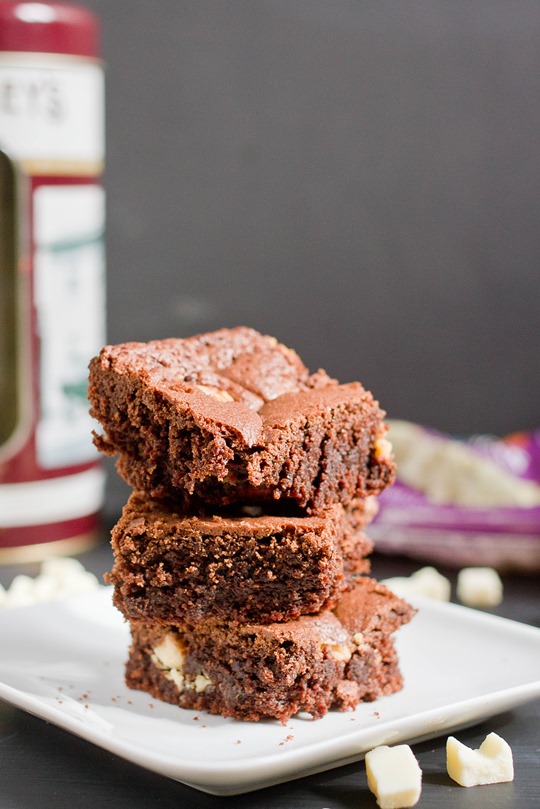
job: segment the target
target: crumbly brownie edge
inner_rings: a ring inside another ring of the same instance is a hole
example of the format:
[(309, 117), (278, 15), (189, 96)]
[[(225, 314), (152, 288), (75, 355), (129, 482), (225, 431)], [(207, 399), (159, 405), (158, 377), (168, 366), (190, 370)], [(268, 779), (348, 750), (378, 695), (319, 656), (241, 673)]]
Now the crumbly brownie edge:
[[(101, 371), (99, 357), (90, 363), (88, 397), (91, 404), (90, 413), (103, 427), (103, 434), (94, 433), (94, 442), (99, 451), (111, 456), (118, 455), (117, 467), (120, 474), (133, 489), (141, 489), (156, 497), (185, 497), (193, 492), (197, 483), (210, 477), (220, 480), (227, 476), (229, 463), (233, 460), (238, 449), (254, 441), (260, 435), (261, 421), (257, 413), (240, 404), (234, 407), (218, 404), (210, 397), (196, 391), (190, 393), (176, 392), (174, 396), (166, 396), (158, 390), (144, 387), (136, 377)], [(223, 419), (223, 406), (228, 410), (228, 419)]]
[(247, 461), (248, 477), (252, 485), (271, 489), (275, 495), (290, 498), (315, 513), (338, 501), (347, 505), (356, 499), (379, 493), (394, 480), (395, 468), (389, 443), (384, 438), (387, 429), (383, 420), (385, 415), (371, 394), (358, 383), (349, 383), (313, 392), (309, 391), (285, 395), (265, 405), (260, 411), (264, 425), (266, 445), (253, 453)]

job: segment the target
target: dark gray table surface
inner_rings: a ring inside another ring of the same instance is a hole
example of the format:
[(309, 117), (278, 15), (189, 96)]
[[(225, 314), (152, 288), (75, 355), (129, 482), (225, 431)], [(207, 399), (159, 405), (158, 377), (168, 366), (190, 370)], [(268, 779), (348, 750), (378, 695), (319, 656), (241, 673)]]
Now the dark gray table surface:
[[(49, 809), (61, 807), (72, 809), (139, 809), (159, 805), (161, 809), (186, 807), (204, 809), (233, 806), (238, 809), (257, 806), (266, 809), (351, 809), (376, 808), (376, 801), (367, 786), (364, 764), (360, 762), (241, 796), (227, 798), (210, 796), (143, 769), (8, 704), (0, 702), (0, 809)], [(446, 736), (412, 746), (424, 773), (420, 808), (470, 809), (537, 809), (540, 805), (540, 699), (532, 703), (493, 717), (479, 725), (459, 732), (459, 738), (469, 746), (478, 747), (488, 732), (495, 731), (508, 741), (514, 753), (515, 777), (513, 783), (467, 789), (455, 785), (446, 774), (445, 759)], [(504, 601), (493, 613), (540, 627), (540, 578), (507, 575), (503, 577), (505, 589)], [(373, 572), (379, 578), (394, 575), (407, 575), (421, 566), (421, 562), (374, 555)], [(80, 558), (87, 568), (100, 575), (110, 567), (111, 559), (110, 548), (105, 540)], [(0, 568), (0, 581), (6, 586), (16, 572), (37, 573), (38, 566)], [(453, 579), (455, 573), (439, 568)]]

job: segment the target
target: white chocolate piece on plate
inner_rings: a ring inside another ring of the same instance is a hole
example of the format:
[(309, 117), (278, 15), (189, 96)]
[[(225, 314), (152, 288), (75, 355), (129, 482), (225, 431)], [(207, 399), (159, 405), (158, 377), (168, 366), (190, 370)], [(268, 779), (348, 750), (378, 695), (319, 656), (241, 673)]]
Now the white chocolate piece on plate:
[(420, 797), (422, 781), (422, 771), (409, 745), (398, 745), (393, 747), (385, 746), (379, 746), (367, 753), (365, 757), (366, 769), (369, 789), (375, 795), (379, 809), (404, 809), (416, 805)]
[(383, 583), (398, 596), (403, 597), (418, 595), (442, 601), (450, 601), (451, 587), (450, 581), (433, 567), (425, 567), (416, 571), (408, 577), (395, 577), (383, 580)]
[(34, 578), (21, 574), (16, 576), (7, 590), (1, 589), (0, 594), (0, 605), (7, 608), (25, 606), (84, 593), (99, 587), (99, 582), (96, 576), (85, 569), (83, 565), (76, 559), (59, 557), (46, 560), (42, 563), (39, 575)]
[(458, 574), (456, 594), (461, 603), (473, 607), (494, 607), (501, 603), (503, 596), (503, 584), (496, 570), (489, 567), (470, 567), (462, 569)]
[(18, 574), (12, 581), (10, 586), (6, 592), (5, 606), (26, 606), (34, 603), (34, 597), (33, 593), (34, 583), (34, 579), (24, 574)]
[(492, 731), (485, 739), (479, 749), (471, 749), (452, 736), (448, 738), (446, 750), (447, 756), (447, 770), (450, 777), (460, 785), (466, 787), (507, 782), (512, 781), (514, 777), (513, 758), (511, 749), (507, 742)]

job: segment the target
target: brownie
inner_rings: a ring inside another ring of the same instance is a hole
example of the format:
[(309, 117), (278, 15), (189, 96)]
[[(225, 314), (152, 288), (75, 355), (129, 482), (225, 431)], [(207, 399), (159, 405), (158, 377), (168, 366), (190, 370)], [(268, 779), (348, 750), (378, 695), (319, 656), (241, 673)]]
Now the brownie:
[(361, 578), (353, 591), (346, 593), (336, 609), (282, 623), (264, 624), (204, 622), (194, 627), (187, 624), (160, 626), (135, 621), (131, 623), (132, 643), (126, 669), (126, 682), (129, 687), (145, 691), (158, 699), (183, 707), (248, 721), (274, 718), (284, 723), (292, 716), (303, 710), (318, 719), (331, 708), (345, 710), (353, 708), (360, 702), (373, 700), (400, 690), (403, 683), (391, 634), (412, 617), (414, 610), (382, 585), (368, 578)]
[(333, 606), (342, 591), (352, 585), (352, 575), (369, 571), (367, 555), (372, 549), (371, 541), (357, 528), (365, 518), (363, 508), (346, 510), (337, 504), (321, 516), (246, 515), (242, 509), (222, 515), (184, 516), (137, 492), (130, 498), (112, 534), (114, 565), (106, 580), (114, 586), (114, 603), (126, 618), (163, 623), (195, 623), (207, 619), (267, 623), (294, 618)]
[(171, 339), (106, 346), (90, 364), (89, 395), (92, 415), (102, 424), (103, 435), (94, 435), (95, 444), (103, 453), (119, 456), (117, 470), (133, 489), (193, 510), (197, 502), (218, 507), (237, 502), (247, 503), (286, 498), (315, 513), (339, 502), (347, 506), (352, 500), (381, 492), (394, 478), (394, 464), (385, 438), (384, 414), (370, 393), (357, 382), (341, 385), (321, 371), (311, 375), (296, 353), (273, 339), (244, 326), (183, 339)]

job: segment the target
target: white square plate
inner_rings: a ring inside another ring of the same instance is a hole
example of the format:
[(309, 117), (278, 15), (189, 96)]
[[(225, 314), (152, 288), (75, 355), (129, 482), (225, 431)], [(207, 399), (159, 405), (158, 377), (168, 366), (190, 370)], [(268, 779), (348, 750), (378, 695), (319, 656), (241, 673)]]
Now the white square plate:
[(243, 793), (358, 760), (373, 746), (431, 738), (471, 724), (540, 696), (540, 630), (456, 605), (418, 599), (419, 614), (396, 634), (405, 687), (400, 693), (360, 706), (353, 712), (331, 712), (318, 721), (297, 716), (284, 726), (274, 721), (247, 723), (180, 709), (126, 688), (123, 679), (129, 636), (128, 627), (111, 603), (111, 588), (101, 588), (91, 594), (48, 604), (0, 611), (0, 698), (82, 737), (130, 761), (211, 794), (228, 795)]

